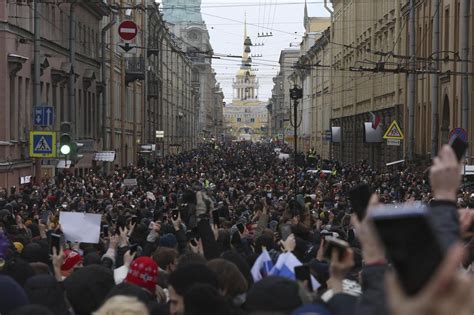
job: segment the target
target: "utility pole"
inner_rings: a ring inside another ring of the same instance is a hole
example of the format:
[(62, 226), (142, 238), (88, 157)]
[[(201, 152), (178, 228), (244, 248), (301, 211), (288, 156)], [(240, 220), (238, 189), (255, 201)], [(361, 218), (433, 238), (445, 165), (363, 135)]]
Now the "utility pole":
[(76, 72), (75, 69), (76, 47), (76, 29), (75, 12), (75, 8), (77, 0), (73, 0), (70, 5), (69, 34), (69, 58), (71, 69), (69, 76), (68, 93), (69, 113), (68, 117), (68, 121), (72, 123), (72, 127), (73, 135), (77, 137), (78, 125), (76, 113), (76, 105), (75, 98), (76, 100), (75, 81), (75, 76)]
[(409, 45), (410, 65), (411, 70), (408, 76), (408, 115), (409, 113), (408, 132), (409, 136), (408, 143), (408, 160), (412, 161), (414, 158), (414, 144), (415, 140), (414, 133), (414, 121), (415, 115), (414, 115), (416, 96), (416, 78), (417, 76), (415, 72), (416, 68), (416, 38), (415, 15), (415, 0), (410, 0), (409, 25)]
[(440, 41), (440, 0), (432, 0), (432, 7), (434, 11), (433, 22), (432, 47), (432, 55), (434, 59), (433, 64), (433, 68), (434, 72), (431, 76), (431, 96), (432, 120), (431, 137), (432, 141), (431, 152), (431, 158), (435, 158), (437, 156), (439, 143), (439, 76), (436, 72), (439, 70), (440, 66), (439, 57)]
[(298, 87), (296, 83), (296, 78), (295, 83), (293, 89), (290, 90), (290, 97), (293, 101), (293, 116), (294, 138), (294, 184), (295, 196), (296, 198), (298, 186), (297, 167), (297, 157), (298, 153), (297, 149), (298, 137), (298, 114), (297, 109), (299, 104), (298, 100), (303, 98), (303, 89)]
[(467, 131), (469, 131), (468, 126), (469, 128), (469, 73), (468, 75), (469, 67), (469, 43), (470, 9), (470, 0), (461, 0), (460, 7), (460, 11), (462, 12), (462, 16), (460, 24), (460, 40), (461, 52), (460, 56), (461, 60), (461, 71), (462, 73), (461, 88), (462, 116), (462, 128)]
[[(41, 41), (40, 24), (40, 0), (34, 0), (34, 85), (33, 106), (38, 106), (41, 102), (41, 75), (40, 52)], [(42, 180), (41, 165), (42, 163), (40, 158), (35, 158), (35, 178), (36, 184), (40, 184)]]

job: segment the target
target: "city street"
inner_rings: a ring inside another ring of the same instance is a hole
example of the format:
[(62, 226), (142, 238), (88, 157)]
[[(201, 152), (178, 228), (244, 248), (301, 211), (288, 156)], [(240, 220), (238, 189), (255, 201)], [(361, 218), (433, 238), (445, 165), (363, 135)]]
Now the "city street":
[(387, 315), (474, 315), (474, 185), (472, 92), (474, 7), (469, 0), (249, 0), (227, 1), (203, 0), (152, 0), (26, 1), (1, 1), (0, 57), (0, 114), (0, 315), (14, 315)]

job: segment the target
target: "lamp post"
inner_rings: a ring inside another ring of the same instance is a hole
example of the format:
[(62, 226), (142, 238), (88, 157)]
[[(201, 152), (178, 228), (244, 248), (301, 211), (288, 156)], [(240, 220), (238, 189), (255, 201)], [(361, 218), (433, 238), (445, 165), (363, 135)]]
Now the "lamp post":
[(291, 100), (293, 100), (293, 123), (290, 118), (290, 123), (294, 128), (294, 182), (295, 198), (297, 194), (297, 184), (298, 180), (297, 173), (297, 157), (298, 139), (298, 135), (297, 131), (299, 126), (298, 121), (298, 114), (297, 110), (299, 102), (299, 100), (303, 98), (303, 89), (297, 84), (301, 82), (301, 77), (298, 73), (294, 72), (290, 75), (289, 79), (293, 84), (293, 88), (289, 90)]

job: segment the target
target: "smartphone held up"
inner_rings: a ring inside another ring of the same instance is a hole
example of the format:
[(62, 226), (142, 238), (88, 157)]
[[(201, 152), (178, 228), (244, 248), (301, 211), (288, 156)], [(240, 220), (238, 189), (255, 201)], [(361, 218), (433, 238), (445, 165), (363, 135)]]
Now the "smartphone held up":
[(387, 257), (393, 266), (402, 287), (407, 295), (412, 296), (418, 293), (425, 287), (440, 265), (444, 257), (444, 253), (432, 224), (426, 207), (420, 203), (413, 204), (405, 204), (398, 207), (394, 206), (385, 206), (374, 209), (370, 216), (375, 228), (377, 235), (385, 249)]

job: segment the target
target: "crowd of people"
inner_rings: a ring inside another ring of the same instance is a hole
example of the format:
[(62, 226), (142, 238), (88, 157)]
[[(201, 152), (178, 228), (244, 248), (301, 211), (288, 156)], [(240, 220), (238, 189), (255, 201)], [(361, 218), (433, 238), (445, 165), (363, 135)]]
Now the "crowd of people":
[[(474, 280), (473, 276), (474, 246), (472, 234), (474, 198), (468, 185), (461, 183), (460, 166), (450, 146), (444, 146), (428, 171), (411, 168), (401, 164), (382, 170), (372, 169), (364, 160), (350, 165), (311, 156), (301, 160), (296, 171), (291, 160), (283, 158), (273, 143), (241, 143), (204, 145), (196, 150), (156, 160), (142, 161), (138, 165), (115, 169), (107, 174), (92, 171), (83, 176), (60, 175), (39, 185), (27, 185), (19, 190), (7, 188), (0, 190), (0, 315), (39, 314), (71, 315), (168, 314), (174, 315), (223, 314), (307, 314), (358, 315), (393, 314), (397, 315), (474, 314)], [(405, 293), (368, 215), (364, 218), (356, 216), (349, 197), (354, 188), (366, 184), (373, 193), (364, 210), (368, 213), (382, 205), (421, 202), (429, 206), (434, 228), (443, 246), (444, 259), (425, 286), (414, 296)], [(79, 212), (101, 214), (100, 241), (95, 245), (65, 239), (60, 223), (61, 212)], [(338, 248), (327, 254), (328, 236), (349, 243), (342, 253)], [(294, 272), (298, 266), (308, 267), (311, 275), (305, 282)], [(60, 246), (54, 246), (53, 238), (60, 236)], [(130, 184), (124, 185), (125, 179), (137, 179)]]

